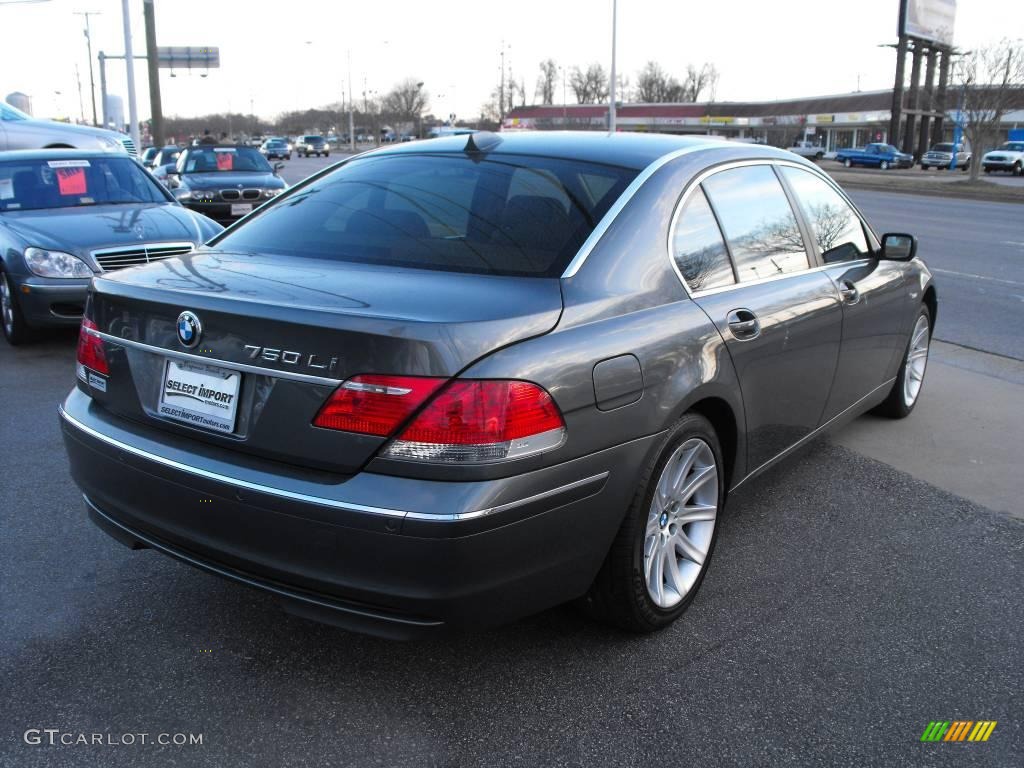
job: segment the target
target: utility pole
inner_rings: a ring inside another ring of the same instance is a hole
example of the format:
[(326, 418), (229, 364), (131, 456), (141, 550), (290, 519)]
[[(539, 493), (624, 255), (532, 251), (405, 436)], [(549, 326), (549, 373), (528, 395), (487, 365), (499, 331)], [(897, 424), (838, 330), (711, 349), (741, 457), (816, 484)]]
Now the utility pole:
[(98, 55), (100, 72), (101, 92), (102, 105), (103, 125), (104, 128), (109, 128), (109, 124), (107, 102), (106, 73), (105, 64), (106, 56), (101, 50)]
[(612, 135), (616, 132), (616, 32), (617, 22), (617, 0), (612, 0), (613, 9), (612, 24), (612, 41), (611, 60), (610, 83), (609, 126), (609, 134)]
[(354, 130), (354, 114), (353, 110), (354, 94), (352, 83), (351, 52), (350, 47), (347, 52), (348, 80), (348, 87), (349, 127), (350, 149), (353, 154), (356, 152), (356, 142)]
[(147, 64), (151, 111), (151, 130), (154, 147), (162, 147), (165, 143), (163, 114), (159, 78), (159, 59), (156, 38), (154, 0), (144, 0), (143, 4), (147, 53)]
[(132, 48), (131, 27), (129, 7), (129, 0), (122, 0), (122, 9), (125, 56), (129, 108), (130, 134), (137, 152), (141, 151), (139, 132), (138, 117), (135, 86), (134, 67), (134, 58)]
[(505, 112), (505, 43), (502, 39), (500, 54), (500, 66), (501, 70), (500, 74), (499, 97), (499, 129), (503, 123)]
[(81, 119), (83, 124), (85, 121), (85, 116), (83, 99), (82, 94), (82, 87), (79, 67), (77, 63), (75, 65), (75, 71), (77, 88)]
[(93, 11), (85, 12), (74, 12), (74, 14), (83, 16), (85, 20), (84, 36), (86, 37), (89, 65), (90, 87), (92, 111), (93, 125), (98, 125), (97, 117), (96, 94), (93, 65), (93, 60), (91, 42), (90, 15), (101, 15), (101, 12)]

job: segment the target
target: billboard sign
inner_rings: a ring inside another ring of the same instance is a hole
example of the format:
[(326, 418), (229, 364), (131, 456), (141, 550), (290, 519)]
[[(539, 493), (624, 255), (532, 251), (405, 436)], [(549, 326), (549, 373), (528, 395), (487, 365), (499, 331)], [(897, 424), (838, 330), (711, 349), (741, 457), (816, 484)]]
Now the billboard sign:
[(899, 34), (945, 46), (952, 47), (956, 10), (956, 0), (900, 0), (900, 17)]
[(198, 46), (176, 47), (158, 46), (158, 63), (161, 68), (182, 69), (206, 69), (220, 67), (219, 48), (212, 46)]

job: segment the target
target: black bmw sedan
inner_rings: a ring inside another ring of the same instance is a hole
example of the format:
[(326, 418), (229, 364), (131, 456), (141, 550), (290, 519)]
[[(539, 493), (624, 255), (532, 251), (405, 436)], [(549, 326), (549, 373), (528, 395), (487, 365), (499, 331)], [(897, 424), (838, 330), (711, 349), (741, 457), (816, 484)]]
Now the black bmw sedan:
[(88, 285), (93, 276), (187, 252), (224, 229), (210, 219), (184, 209), (133, 157), (83, 150), (0, 151), (0, 316), (5, 339), (15, 345), (32, 339), (34, 328), (80, 324)]
[(306, 181), (194, 253), (94, 280), (80, 336), (78, 382), (59, 409), (71, 469), (94, 523), (132, 548), (150, 548), (275, 596), (291, 611), (362, 631), (401, 637), (447, 628), (503, 622), (576, 598), (596, 616), (635, 631), (651, 632), (675, 621), (693, 600), (709, 568), (728, 494), (823, 432), (871, 409), (895, 418), (910, 415), (921, 392), (937, 308), (936, 289), (911, 235), (877, 235), (842, 190), (813, 164), (782, 149), (657, 135), (548, 134), (460, 136), (369, 151)]
[(271, 166), (257, 148), (240, 145), (196, 145), (185, 148), (178, 158), (176, 168), (168, 180), (175, 198), (187, 207), (224, 224), (230, 224), (284, 191), (288, 185), (277, 174), (277, 168)]

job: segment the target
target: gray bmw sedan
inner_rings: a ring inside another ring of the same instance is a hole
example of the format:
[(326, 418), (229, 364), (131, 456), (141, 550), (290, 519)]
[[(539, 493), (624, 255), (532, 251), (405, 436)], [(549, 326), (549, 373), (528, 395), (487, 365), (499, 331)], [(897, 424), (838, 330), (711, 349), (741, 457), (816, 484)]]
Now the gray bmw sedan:
[(193, 253), (95, 277), (81, 326), (77, 384), (59, 409), (72, 472), (94, 523), (132, 548), (153, 548), (194, 566), (274, 594), (291, 612), (361, 631), (400, 638), (445, 628), (497, 624), (576, 598), (595, 616), (635, 631), (653, 631), (674, 622), (692, 601), (708, 569), (728, 493), (819, 434), (870, 409), (901, 418), (911, 413), (920, 393), (936, 311), (936, 290), (909, 234), (877, 236), (838, 186), (812, 164), (781, 150), (695, 138), (567, 133), (477, 135), (398, 145), (354, 157), (307, 180)]

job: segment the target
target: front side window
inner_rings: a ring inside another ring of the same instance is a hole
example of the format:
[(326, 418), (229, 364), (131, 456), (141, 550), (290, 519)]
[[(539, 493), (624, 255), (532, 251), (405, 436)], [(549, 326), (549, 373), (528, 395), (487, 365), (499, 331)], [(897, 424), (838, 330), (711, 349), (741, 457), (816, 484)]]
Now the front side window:
[(93, 157), (85, 159), (29, 160), (0, 162), (0, 211), (30, 210), (116, 204), (167, 202), (167, 198), (145, 170), (134, 159), (111, 157)]
[(690, 197), (678, 220), (672, 235), (672, 252), (676, 265), (692, 291), (704, 290), (735, 284), (735, 278), (723, 237), (703, 191), (698, 187)]
[(862, 223), (857, 214), (838, 192), (822, 179), (805, 170), (784, 166), (782, 173), (792, 189), (814, 234), (817, 249), (824, 263), (829, 264), (866, 258), (870, 252)]
[(553, 158), (493, 155), (484, 159), (459, 154), (429, 155), (373, 155), (350, 162), (288, 195), (215, 243), (216, 247), (390, 266), (488, 274), (553, 277), (560, 275), (600, 220), (636, 174), (634, 170)]
[(808, 269), (809, 265), (803, 239), (795, 216), (781, 184), (769, 165), (755, 165), (722, 171), (711, 176), (703, 182), (704, 189), (714, 207), (729, 245), (740, 283)]

